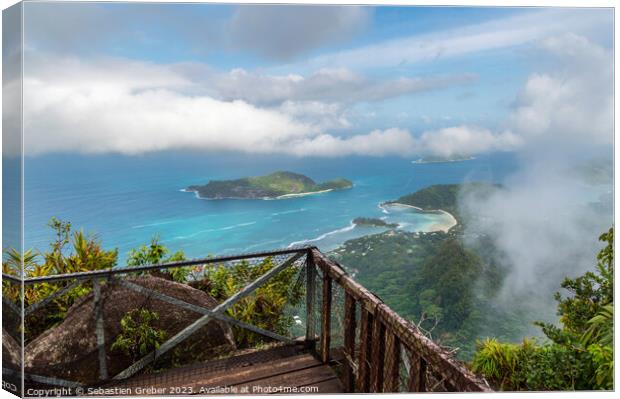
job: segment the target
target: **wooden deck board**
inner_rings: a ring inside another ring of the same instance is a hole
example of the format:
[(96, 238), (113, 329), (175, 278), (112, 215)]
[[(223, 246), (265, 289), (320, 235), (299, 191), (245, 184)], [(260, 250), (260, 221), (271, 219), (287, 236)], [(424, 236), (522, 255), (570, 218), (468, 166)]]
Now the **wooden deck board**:
[[(144, 395), (143, 389), (149, 388), (153, 394), (175, 394), (174, 389), (182, 390), (181, 394), (213, 394), (217, 393), (246, 394), (339, 393), (344, 392), (343, 386), (333, 370), (329, 365), (321, 363), (316, 357), (299, 347), (292, 346), (287, 349), (275, 348), (230, 358), (225, 364), (226, 368), (222, 368), (221, 361), (208, 362), (175, 369), (154, 374), (145, 374), (132, 377), (125, 380), (110, 383), (105, 387), (130, 388), (133, 394)], [(223, 392), (212, 392), (219, 389)]]

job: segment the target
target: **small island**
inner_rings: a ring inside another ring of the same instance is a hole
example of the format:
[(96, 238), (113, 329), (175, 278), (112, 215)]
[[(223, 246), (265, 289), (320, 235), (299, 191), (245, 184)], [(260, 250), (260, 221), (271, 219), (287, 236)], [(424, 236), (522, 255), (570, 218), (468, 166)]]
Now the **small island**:
[(462, 155), (454, 155), (449, 157), (443, 156), (428, 156), (420, 158), (416, 160), (412, 161), (412, 163), (417, 164), (440, 163), (459, 162), (473, 160), (476, 158), (472, 156)]
[(399, 227), (399, 223), (390, 223), (378, 218), (374, 218), (358, 217), (353, 220), (353, 224), (359, 226), (382, 227), (390, 228), (390, 229)]
[(306, 175), (285, 171), (279, 171), (263, 176), (248, 177), (232, 180), (213, 180), (204, 185), (194, 185), (187, 187), (184, 191), (195, 192), (198, 197), (204, 199), (282, 199), (309, 195), (338, 190), (353, 188), (353, 183), (347, 179), (339, 178), (321, 183), (317, 183)]

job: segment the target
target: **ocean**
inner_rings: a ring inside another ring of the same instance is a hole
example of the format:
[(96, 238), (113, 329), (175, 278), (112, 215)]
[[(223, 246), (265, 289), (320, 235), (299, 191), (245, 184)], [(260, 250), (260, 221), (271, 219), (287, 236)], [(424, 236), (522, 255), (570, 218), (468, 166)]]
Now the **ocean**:
[[(421, 213), (409, 208), (379, 208), (380, 204), (433, 184), (460, 183), (466, 181), (483, 181), (500, 183), (518, 167), (516, 157), (508, 153), (488, 155), (461, 162), (417, 164), (410, 159), (391, 157), (304, 158), (229, 154), (208, 154), (169, 152), (136, 156), (108, 155), (48, 155), (25, 159), (25, 247), (45, 251), (53, 238), (53, 231), (46, 225), (52, 216), (71, 222), (74, 228), (96, 235), (106, 248), (119, 248), (119, 265), (123, 265), (130, 250), (148, 243), (155, 236), (172, 251), (182, 250), (190, 258), (274, 249), (296, 245), (313, 244), (325, 251), (333, 249), (349, 239), (380, 232), (381, 228), (354, 226), (351, 221), (357, 217), (374, 217), (401, 224), (400, 228), (410, 231), (427, 231), (445, 222), (448, 215)], [(352, 189), (278, 200), (204, 200), (182, 189), (193, 184), (205, 184), (212, 179), (229, 179), (270, 173), (277, 170), (287, 170), (307, 175), (318, 182), (342, 176), (354, 182)]]

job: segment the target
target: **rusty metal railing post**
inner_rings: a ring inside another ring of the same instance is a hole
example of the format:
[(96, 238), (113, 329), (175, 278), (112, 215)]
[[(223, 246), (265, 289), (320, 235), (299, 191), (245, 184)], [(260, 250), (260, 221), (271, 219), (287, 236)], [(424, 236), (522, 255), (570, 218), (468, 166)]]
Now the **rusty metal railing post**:
[(109, 376), (107, 368), (106, 351), (106, 347), (104, 326), (103, 299), (101, 293), (101, 283), (98, 279), (94, 278), (92, 280), (94, 295), (94, 303), (95, 323), (98, 352), (99, 368), (100, 380), (107, 380)]
[(320, 352), (322, 363), (328, 363), (330, 359), (331, 333), (331, 317), (332, 295), (332, 280), (328, 273), (324, 273), (322, 283), (321, 322), (321, 331)]
[(344, 333), (344, 352), (346, 359), (344, 363), (344, 374), (343, 378), (346, 392), (352, 394), (355, 390), (355, 374), (352, 366), (355, 356), (355, 345), (356, 323), (356, 303), (351, 294), (345, 291), (345, 310)]
[(306, 323), (305, 344), (311, 349), (315, 349), (316, 342), (315, 319), (314, 303), (316, 288), (316, 266), (314, 262), (312, 251), (308, 250), (306, 257)]

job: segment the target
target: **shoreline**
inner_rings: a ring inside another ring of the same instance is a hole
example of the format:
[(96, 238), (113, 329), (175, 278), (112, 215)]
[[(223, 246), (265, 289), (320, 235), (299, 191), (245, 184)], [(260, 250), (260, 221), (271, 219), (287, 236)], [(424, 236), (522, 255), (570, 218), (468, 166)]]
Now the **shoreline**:
[(385, 205), (395, 205), (405, 207), (412, 208), (424, 213), (442, 213), (450, 217), (451, 221), (449, 225), (438, 223), (430, 227), (434, 229), (431, 231), (442, 231), (446, 233), (453, 228), (458, 225), (458, 220), (450, 213), (444, 210), (440, 209), (426, 210), (416, 206), (395, 202), (391, 202), (389, 203), (383, 203), (379, 206), (382, 207)]
[[(430, 225), (428, 229), (416, 231), (413, 233), (430, 233), (442, 231), (442, 232), (447, 233), (453, 228), (458, 225), (458, 220), (450, 213), (442, 209), (430, 210), (425, 210), (416, 206), (395, 202), (390, 203), (380, 203), (378, 206), (387, 213), (388, 211), (383, 207), (386, 205), (395, 205), (414, 209), (422, 213), (440, 213), (448, 216), (450, 220), (448, 223), (437, 223)], [(361, 237), (377, 234), (381, 234), (390, 231), (402, 231), (403, 224), (398, 222), (398, 227), (376, 226), (366, 226), (362, 224), (358, 224), (351, 220), (349, 226), (329, 231), (313, 238), (295, 241), (290, 243), (287, 248), (298, 245), (301, 245), (322, 240), (332, 235), (349, 231), (357, 227), (366, 227), (380, 229), (384, 229), (384, 232), (361, 235)], [(344, 243), (343, 241), (333, 249), (327, 250), (331, 251), (341, 247)]]
[(290, 198), (301, 197), (318, 194), (334, 191), (334, 189), (325, 189), (327, 190), (322, 190), (311, 192), (285, 194), (271, 199), (285, 199)]

